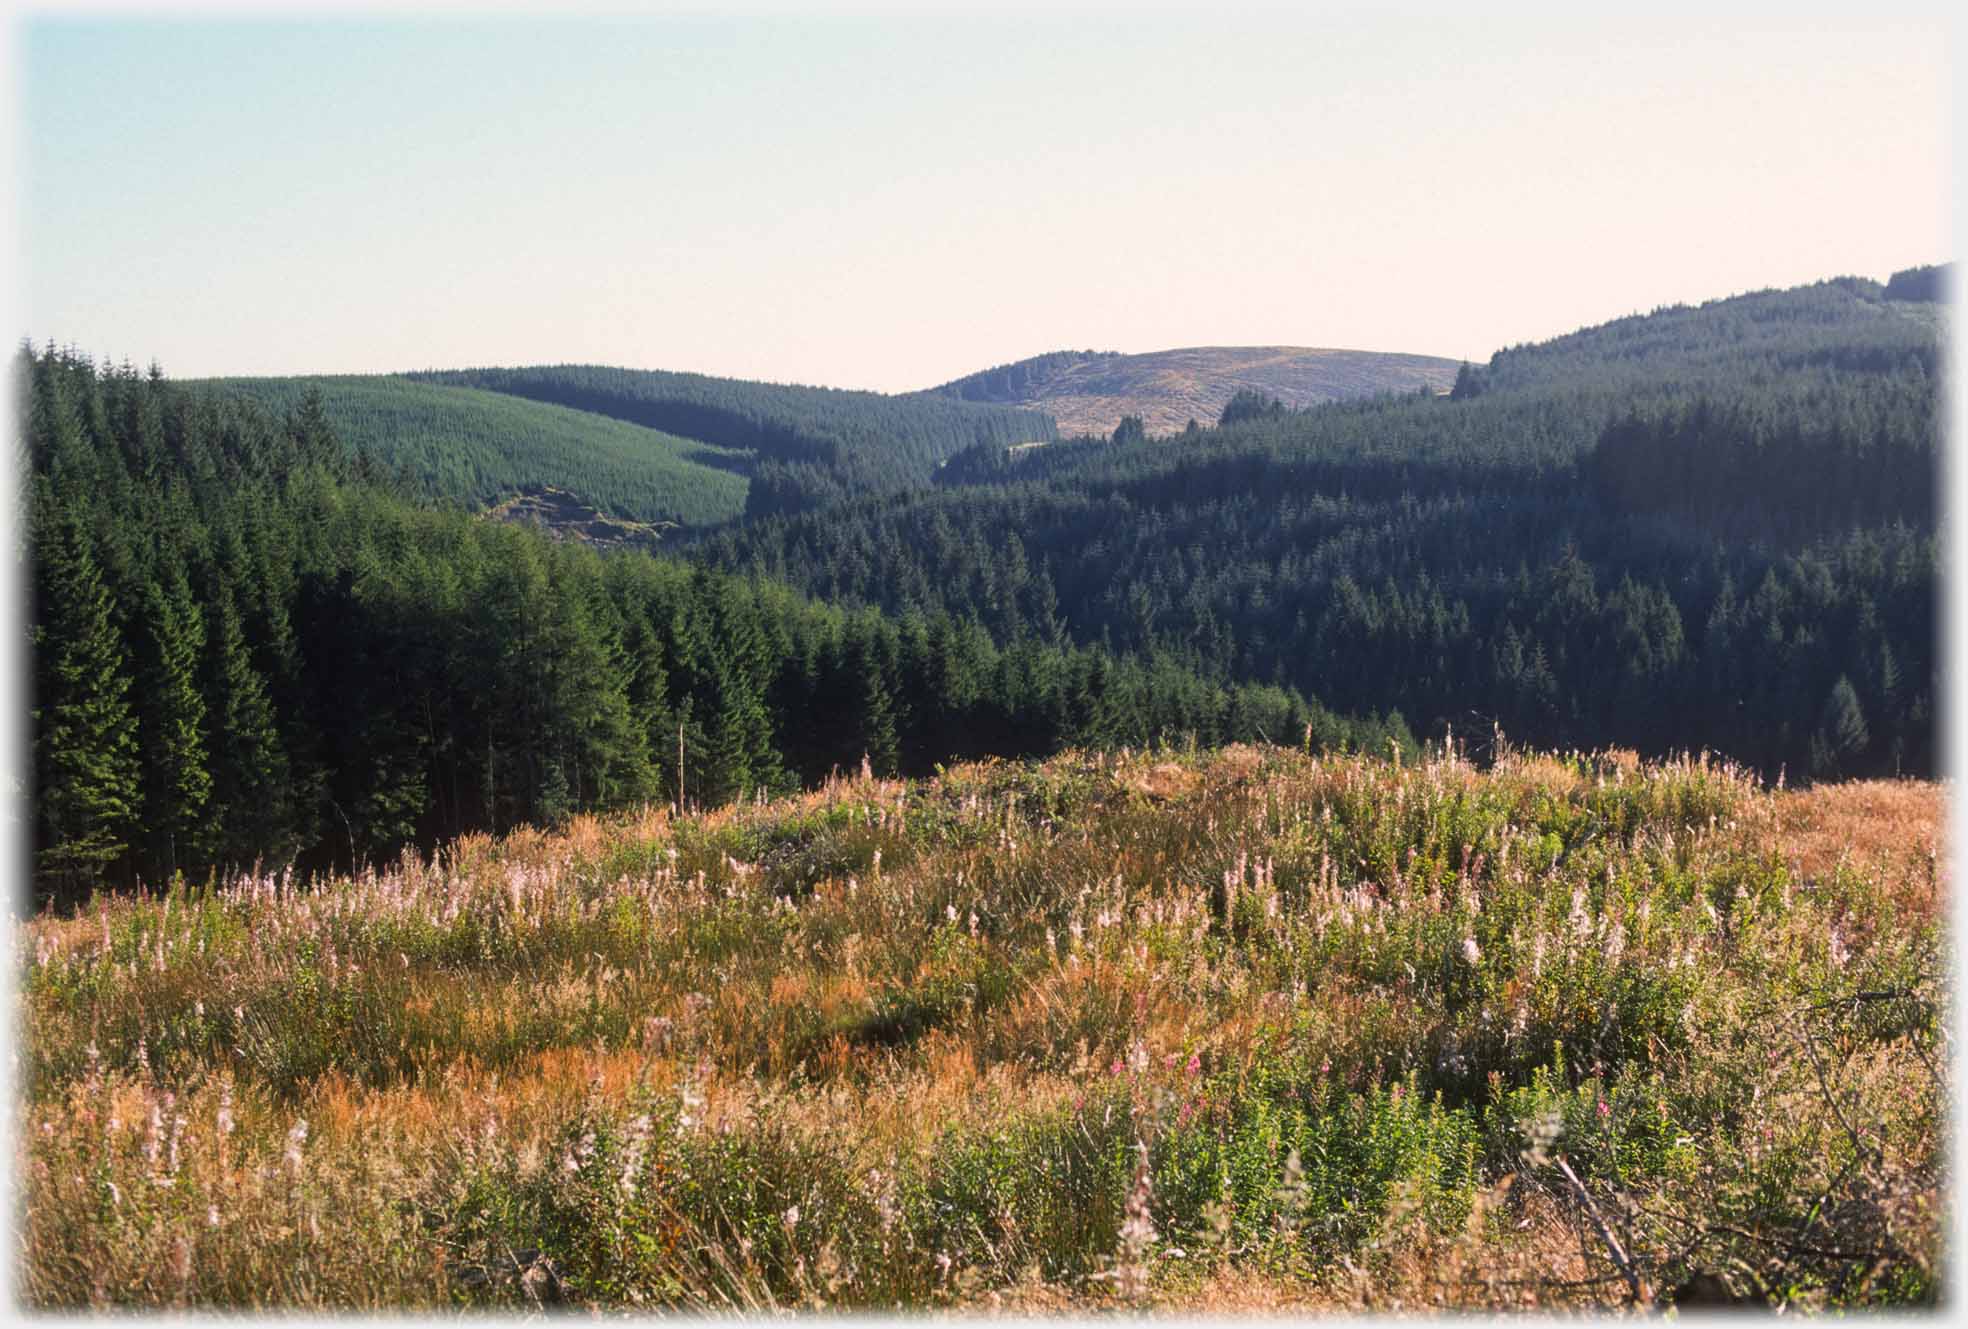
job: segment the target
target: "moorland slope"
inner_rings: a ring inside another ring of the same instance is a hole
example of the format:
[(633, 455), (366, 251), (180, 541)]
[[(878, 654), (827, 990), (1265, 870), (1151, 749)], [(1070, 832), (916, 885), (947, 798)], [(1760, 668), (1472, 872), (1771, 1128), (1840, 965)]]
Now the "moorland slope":
[(850, 778), (801, 796), (676, 817), (662, 808), (490, 838), (305, 888), (254, 874), (27, 922), (19, 940), (19, 1290), (32, 1307), (593, 1308), (1355, 1309), (1617, 1307), (1703, 1289), (1794, 1309), (1933, 1304), (1945, 1213), (1941, 1165), (1948, 1096), (1939, 789), (1910, 781), (1771, 790), (1717, 763), (1509, 755), (1486, 769), (1440, 752), (1420, 763), (1246, 746), (959, 766), (923, 784)]
[(1253, 391), (1297, 409), (1332, 401), (1427, 389), (1446, 390), (1455, 382), (1459, 362), (1432, 356), (1298, 347), (1217, 347), (1186, 348), (1139, 354), (1064, 352), (1041, 356), (974, 374), (930, 390), (935, 394), (1022, 407), (1051, 414), (1062, 437), (1109, 436), (1125, 415), (1142, 418), (1147, 433), (1161, 435), (1180, 433), (1192, 420), (1201, 426), (1215, 425), (1229, 401), (1240, 391)]

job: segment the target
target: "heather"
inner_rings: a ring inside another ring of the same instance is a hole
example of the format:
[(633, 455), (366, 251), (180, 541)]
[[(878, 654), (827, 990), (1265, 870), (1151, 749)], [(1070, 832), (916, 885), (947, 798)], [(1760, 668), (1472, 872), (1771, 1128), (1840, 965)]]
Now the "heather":
[(1769, 788), (1719, 760), (1435, 751), (1424, 761), (1240, 746), (959, 765), (923, 782), (836, 778), (815, 792), (686, 814), (656, 806), (452, 841), (438, 853), (310, 882), (262, 873), (111, 896), (17, 924), (19, 1288), (35, 1307), (974, 1308), (1493, 1308), (1656, 1304), (1698, 1285), (1798, 1309), (1931, 1304), (1938, 1295), (1946, 1097), (1939, 789), (1912, 781)]

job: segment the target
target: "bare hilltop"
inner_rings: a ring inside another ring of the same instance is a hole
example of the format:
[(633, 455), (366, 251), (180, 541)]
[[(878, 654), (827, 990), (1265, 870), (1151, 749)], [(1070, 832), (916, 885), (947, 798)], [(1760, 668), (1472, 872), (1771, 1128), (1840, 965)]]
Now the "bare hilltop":
[(1125, 415), (1140, 416), (1150, 434), (1179, 433), (1192, 419), (1205, 426), (1214, 424), (1231, 398), (1241, 390), (1255, 390), (1296, 409), (1334, 400), (1424, 389), (1446, 391), (1455, 381), (1460, 362), (1436, 356), (1283, 346), (1260, 347), (1193, 347), (1138, 354), (1086, 351), (1055, 352), (987, 370), (932, 389), (932, 393), (1044, 411), (1056, 419), (1061, 437), (1110, 434)]

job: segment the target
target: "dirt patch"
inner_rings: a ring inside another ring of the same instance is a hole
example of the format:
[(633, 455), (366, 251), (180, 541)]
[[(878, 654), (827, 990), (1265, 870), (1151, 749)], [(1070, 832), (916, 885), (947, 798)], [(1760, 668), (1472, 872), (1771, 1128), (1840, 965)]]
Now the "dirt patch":
[(489, 510), (485, 515), (494, 520), (535, 525), (557, 540), (571, 539), (603, 548), (634, 546), (653, 549), (661, 542), (663, 530), (674, 528), (675, 522), (649, 524), (611, 516), (588, 504), (577, 495), (551, 486), (531, 486)]

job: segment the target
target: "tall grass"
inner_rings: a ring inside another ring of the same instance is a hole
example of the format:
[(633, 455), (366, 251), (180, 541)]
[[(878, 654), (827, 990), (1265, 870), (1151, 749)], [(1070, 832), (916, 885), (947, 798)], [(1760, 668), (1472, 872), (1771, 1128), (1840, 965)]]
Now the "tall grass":
[(1699, 1273), (1736, 1294), (1801, 1307), (1922, 1303), (1937, 1296), (1945, 1071), (1937, 789), (1910, 783), (1782, 793), (1706, 759), (1644, 767), (1619, 755), (1507, 758), (1482, 771), (1450, 753), (1416, 764), (1239, 748), (966, 765), (923, 785), (847, 780), (805, 797), (673, 819), (664, 811), (488, 840), (310, 887), (264, 875), (116, 900), (18, 925), (22, 1290), (34, 1306), (383, 1307), (564, 1304), (690, 1308), (1166, 1305), (1380, 1307), (1606, 1304), (1669, 1298)]

